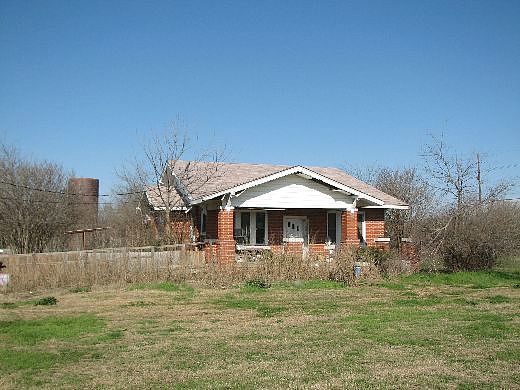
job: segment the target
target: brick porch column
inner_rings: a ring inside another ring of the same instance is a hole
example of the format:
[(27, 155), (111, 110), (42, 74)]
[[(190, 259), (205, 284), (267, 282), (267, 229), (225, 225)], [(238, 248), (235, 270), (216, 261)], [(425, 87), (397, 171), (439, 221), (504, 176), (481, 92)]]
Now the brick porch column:
[(218, 261), (222, 263), (231, 262), (235, 261), (235, 244), (233, 227), (234, 225), (234, 209), (219, 209), (217, 217), (217, 229), (218, 249), (217, 251)]
[(357, 210), (355, 211), (346, 210), (341, 213), (341, 244), (354, 245), (359, 246), (359, 240), (357, 232)]

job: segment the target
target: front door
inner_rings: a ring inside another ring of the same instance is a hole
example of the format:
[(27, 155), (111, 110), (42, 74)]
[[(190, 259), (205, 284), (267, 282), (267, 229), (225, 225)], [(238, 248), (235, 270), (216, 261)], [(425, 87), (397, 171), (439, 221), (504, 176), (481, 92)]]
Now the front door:
[(305, 244), (307, 244), (307, 235), (308, 237), (307, 230), (308, 232), (307, 225), (307, 219), (300, 217), (286, 217), (284, 220), (284, 238), (293, 239), (296, 241), (301, 241)]

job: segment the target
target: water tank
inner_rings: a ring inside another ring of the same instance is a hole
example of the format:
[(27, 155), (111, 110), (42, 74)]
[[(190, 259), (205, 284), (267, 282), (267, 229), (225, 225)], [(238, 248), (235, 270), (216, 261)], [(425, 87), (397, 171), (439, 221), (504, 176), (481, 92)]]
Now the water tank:
[(99, 179), (89, 178), (71, 178), (68, 183), (68, 192), (77, 217), (77, 224), (76, 228), (80, 229), (91, 228), (97, 224), (98, 214), (99, 184)]

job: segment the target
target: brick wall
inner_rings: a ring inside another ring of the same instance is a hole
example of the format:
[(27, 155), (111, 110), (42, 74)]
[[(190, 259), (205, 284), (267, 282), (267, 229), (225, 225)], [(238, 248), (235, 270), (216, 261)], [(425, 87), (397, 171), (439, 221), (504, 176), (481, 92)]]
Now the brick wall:
[(365, 209), (366, 240), (368, 246), (385, 246), (381, 243), (377, 243), (374, 241), (378, 238), (385, 237), (384, 213), (384, 209)]
[(299, 242), (285, 242), (283, 246), (283, 252), (287, 254), (296, 255), (301, 256), (303, 253), (303, 243)]
[(347, 210), (341, 213), (341, 243), (352, 245), (359, 245), (359, 240), (357, 230), (357, 211), (352, 212)]
[(218, 210), (217, 216), (218, 242), (218, 260), (221, 262), (229, 262), (235, 260), (235, 242), (233, 234), (234, 232), (234, 210), (224, 210)]
[(172, 238), (175, 242), (182, 243), (190, 242), (191, 238), (190, 235), (191, 219), (189, 214), (187, 214), (183, 211), (175, 211), (171, 213), (170, 232)]
[(283, 218), (284, 212), (281, 210), (276, 210), (267, 212), (268, 228), (268, 242), (270, 246), (282, 245), (283, 241)]

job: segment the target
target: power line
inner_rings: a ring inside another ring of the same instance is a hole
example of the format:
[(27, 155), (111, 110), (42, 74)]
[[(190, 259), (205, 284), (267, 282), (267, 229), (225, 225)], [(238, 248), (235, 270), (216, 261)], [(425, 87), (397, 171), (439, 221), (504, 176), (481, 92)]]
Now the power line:
[[(65, 200), (52, 200), (32, 199), (22, 199), (22, 200), (33, 203), (59, 204), (67, 203), (69, 205), (111, 205), (118, 204), (115, 202), (68, 202)], [(21, 198), (10, 197), (0, 196), (0, 200), (4, 200), (17, 201), (21, 200)], [(127, 204), (134, 203), (129, 201), (121, 201), (121, 203)]]
[[(18, 184), (1, 180), (0, 179), (0, 183), (14, 187), (22, 188), (34, 191), (50, 193), (63, 195), (80, 196), (84, 196), (93, 197), (97, 195), (77, 193), (72, 193), (60, 191), (51, 190), (39, 188), (27, 186), (22, 184)], [(142, 191), (138, 191), (122, 193), (108, 194), (97, 194), (98, 197), (121, 196), (137, 194), (141, 194), (145, 192), (144, 190)]]

